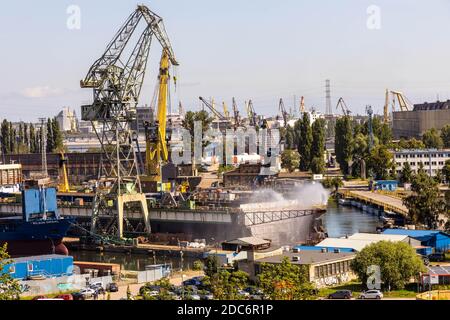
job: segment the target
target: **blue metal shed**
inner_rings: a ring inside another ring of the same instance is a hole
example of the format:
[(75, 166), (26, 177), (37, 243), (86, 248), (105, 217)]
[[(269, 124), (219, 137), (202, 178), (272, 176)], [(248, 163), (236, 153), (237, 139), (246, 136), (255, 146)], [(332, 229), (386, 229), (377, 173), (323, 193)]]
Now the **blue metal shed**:
[(375, 190), (392, 191), (396, 191), (398, 188), (398, 181), (394, 180), (381, 180), (379, 181), (375, 181), (374, 188)]
[(27, 257), (12, 259), (12, 262), (6, 265), (0, 272), (3, 273), (8, 272), (14, 279), (18, 279), (20, 280), (35, 276), (42, 276), (48, 278), (52, 278), (71, 275), (73, 274), (73, 257), (58, 255), (46, 255), (42, 256)]
[(436, 252), (445, 252), (450, 250), (450, 235), (444, 232), (436, 230), (414, 230), (392, 229), (388, 229), (383, 232), (385, 234), (402, 235), (406, 235), (412, 238), (419, 240), (423, 246), (431, 247), (435, 249)]

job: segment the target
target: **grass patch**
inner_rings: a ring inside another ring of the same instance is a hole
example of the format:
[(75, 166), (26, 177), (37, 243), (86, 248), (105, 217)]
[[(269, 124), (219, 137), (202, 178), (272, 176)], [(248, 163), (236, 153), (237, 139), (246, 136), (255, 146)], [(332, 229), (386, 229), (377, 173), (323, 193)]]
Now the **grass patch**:
[[(329, 288), (320, 289), (318, 297), (326, 298), (328, 295), (340, 290), (348, 290), (352, 291), (354, 298), (358, 298), (363, 291), (367, 290), (365, 286), (363, 286), (361, 282), (354, 281), (349, 283)], [(388, 292), (382, 290), (384, 297), (389, 298), (415, 298), (417, 294), (417, 284), (409, 284), (402, 290), (395, 290)]]

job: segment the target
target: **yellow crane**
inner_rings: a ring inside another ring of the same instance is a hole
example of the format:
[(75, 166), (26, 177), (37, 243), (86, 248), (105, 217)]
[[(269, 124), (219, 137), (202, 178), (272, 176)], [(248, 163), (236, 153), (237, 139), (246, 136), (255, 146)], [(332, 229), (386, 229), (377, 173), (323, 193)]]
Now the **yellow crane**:
[(69, 193), (70, 191), (70, 187), (68, 178), (67, 165), (67, 158), (65, 157), (65, 153), (62, 151), (59, 152), (60, 157), (59, 162), (59, 180), (58, 191), (64, 193)]
[(162, 162), (168, 162), (167, 136), (166, 132), (167, 128), (167, 107), (169, 92), (170, 75), (169, 71), (171, 64), (168, 52), (164, 49), (160, 64), (158, 97), (157, 108), (157, 120), (152, 123), (147, 122), (145, 125), (146, 137), (146, 176), (143, 181), (148, 181), (154, 184), (151, 188), (155, 188), (157, 184), (162, 182), (161, 166)]
[(225, 102), (223, 102), (223, 107), (224, 115), (228, 120), (230, 117), (230, 116), (227, 106)]
[(384, 122), (387, 123), (390, 121), (389, 110), (390, 98), (392, 94), (392, 109), (395, 113), (396, 109), (396, 103), (398, 100), (399, 108), (400, 106), (400, 111), (403, 112), (409, 111), (413, 109), (413, 106), (402, 92), (395, 91), (391, 91), (388, 89), (386, 89), (385, 99), (384, 112)]

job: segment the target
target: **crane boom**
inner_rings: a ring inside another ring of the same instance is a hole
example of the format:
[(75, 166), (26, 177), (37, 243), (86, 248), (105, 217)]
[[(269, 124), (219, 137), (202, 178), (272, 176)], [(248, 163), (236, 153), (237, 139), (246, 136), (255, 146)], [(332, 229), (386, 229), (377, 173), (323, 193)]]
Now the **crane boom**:
[(202, 97), (199, 97), (199, 99), (213, 114), (217, 119), (222, 120), (226, 120), (225, 116), (223, 115), (215, 109), (214, 104), (214, 102), (212, 103), (209, 102)]
[(286, 110), (285, 108), (283, 99), (281, 97), (279, 104), (279, 109), (282, 115), (284, 123), (284, 127), (286, 128), (288, 124), (288, 118), (289, 114)]
[(404, 95), (402, 92), (395, 91), (391, 91), (391, 93), (393, 96), (393, 107), (395, 112), (395, 102), (397, 97), (398, 103), (399, 101), (400, 110), (403, 112), (413, 110), (412, 105)]
[(336, 107), (336, 109), (340, 109), (338, 108), (341, 107), (342, 111), (345, 117), (346, 116), (350, 116), (351, 112), (347, 105), (342, 97), (338, 100), (338, 103)]

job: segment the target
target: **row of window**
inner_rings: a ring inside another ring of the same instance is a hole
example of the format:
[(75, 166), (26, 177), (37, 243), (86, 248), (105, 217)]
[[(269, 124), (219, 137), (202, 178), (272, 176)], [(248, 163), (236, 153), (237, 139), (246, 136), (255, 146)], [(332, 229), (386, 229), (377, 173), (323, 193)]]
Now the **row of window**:
[(442, 153), (438, 154), (400, 154), (396, 154), (396, 156), (394, 156), (398, 159), (405, 158), (403, 159), (414, 158), (429, 158), (430, 156), (433, 158), (449, 158), (450, 156), (450, 154), (447, 154)]
[(315, 267), (315, 277), (317, 278), (321, 278), (335, 275), (344, 273), (350, 271), (350, 261), (348, 260), (346, 261), (345, 261), (323, 265)]
[[(433, 161), (431, 164), (433, 166), (438, 166), (436, 165), (443, 166), (445, 165), (445, 162), (441, 161), (437, 162), (438, 161)], [(413, 162), (409, 162), (410, 166), (417, 166), (421, 163), (419, 162), (420, 163)], [(430, 162), (423, 162), (424, 166), (426, 167), (430, 165), (430, 164)], [(397, 166), (400, 167), (404, 166), (403, 165), (401, 162), (397, 162)]]

